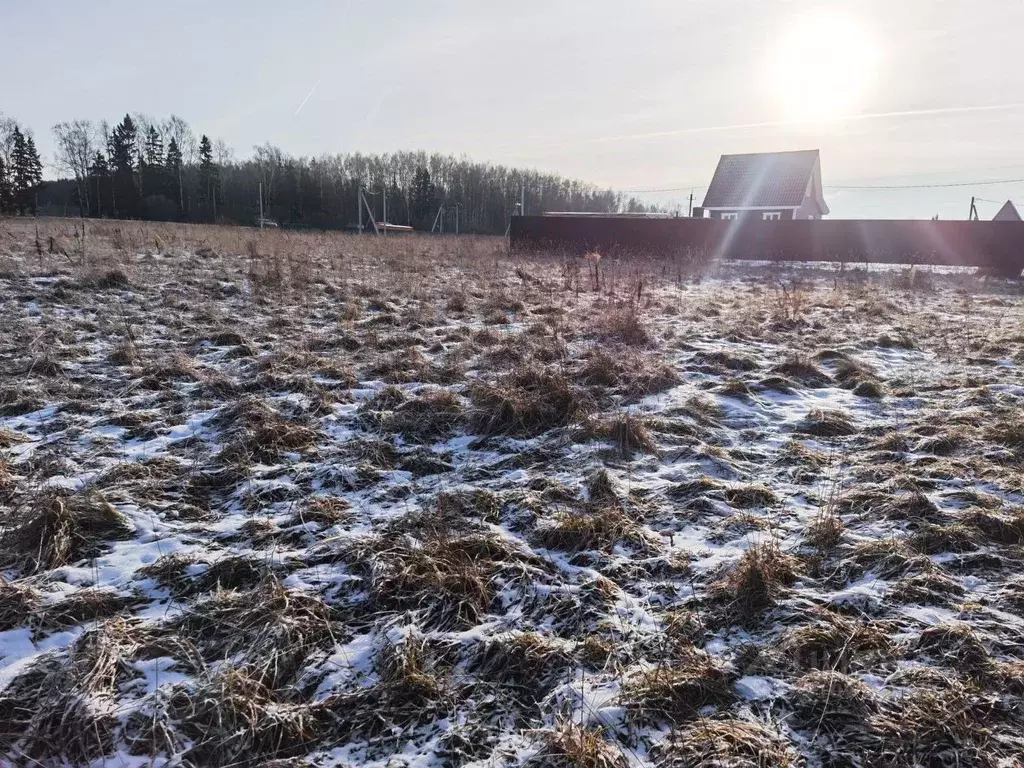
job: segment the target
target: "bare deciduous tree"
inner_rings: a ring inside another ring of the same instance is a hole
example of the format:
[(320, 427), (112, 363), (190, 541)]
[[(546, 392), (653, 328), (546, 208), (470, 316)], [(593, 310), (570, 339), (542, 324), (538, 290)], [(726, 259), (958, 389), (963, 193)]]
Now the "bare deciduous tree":
[(182, 155), (182, 163), (178, 170), (178, 176), (179, 210), (183, 212), (188, 210), (186, 190), (190, 188), (187, 182), (186, 175), (196, 162), (198, 147), (197, 139), (189, 124), (182, 118), (176, 115), (172, 115), (161, 124), (161, 132), (166, 143), (173, 139)]
[(55, 140), (55, 164), (57, 168), (70, 174), (74, 177), (77, 187), (80, 212), (83, 217), (90, 211), (88, 177), (96, 146), (97, 130), (89, 120), (74, 120), (76, 121), (58, 123), (52, 128)]

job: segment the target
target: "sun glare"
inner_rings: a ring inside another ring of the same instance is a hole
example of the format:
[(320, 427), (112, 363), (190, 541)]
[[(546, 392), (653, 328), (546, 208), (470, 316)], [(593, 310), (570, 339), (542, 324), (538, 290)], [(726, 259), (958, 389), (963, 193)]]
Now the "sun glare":
[(851, 18), (829, 14), (808, 16), (797, 20), (781, 36), (773, 64), (768, 70), (772, 88), (778, 95), (786, 119), (811, 122), (826, 121), (859, 111), (873, 79), (877, 55), (875, 44), (861, 25)]

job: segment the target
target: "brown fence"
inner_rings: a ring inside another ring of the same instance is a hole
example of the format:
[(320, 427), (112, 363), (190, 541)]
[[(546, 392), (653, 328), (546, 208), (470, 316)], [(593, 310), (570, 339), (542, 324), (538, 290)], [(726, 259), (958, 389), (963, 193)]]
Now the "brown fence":
[(1024, 266), (1024, 222), (878, 220), (734, 221), (682, 218), (662, 219), (556, 216), (513, 217), (510, 233), (512, 250), (550, 249), (578, 253), (595, 250), (605, 255), (630, 252), (708, 260), (723, 259), (889, 263), (983, 267), (1005, 275), (1019, 276)]

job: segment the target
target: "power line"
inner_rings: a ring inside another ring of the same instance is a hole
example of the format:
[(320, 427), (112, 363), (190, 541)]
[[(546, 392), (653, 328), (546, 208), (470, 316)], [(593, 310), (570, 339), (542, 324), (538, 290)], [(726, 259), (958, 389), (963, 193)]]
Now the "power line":
[(944, 188), (955, 188), (979, 186), (990, 186), (1017, 183), (1024, 183), (1024, 178), (989, 180), (943, 183), (898, 185), (822, 185), (826, 189), (855, 190), (898, 190)]
[[(978, 186), (992, 186), (1010, 184), (1024, 183), (1024, 178), (988, 180), (939, 183), (895, 185), (823, 185), (823, 189), (838, 190), (866, 190), (871, 191), (951, 188), (958, 188)], [(654, 193), (685, 192), (708, 189), (706, 185), (695, 185), (670, 188), (636, 189), (625, 189), (620, 191), (627, 194), (640, 193)]]
[(623, 193), (655, 193), (678, 192), (686, 192), (700, 190), (709, 188), (705, 185), (692, 185), (673, 188), (645, 189), (629, 189), (619, 190)]

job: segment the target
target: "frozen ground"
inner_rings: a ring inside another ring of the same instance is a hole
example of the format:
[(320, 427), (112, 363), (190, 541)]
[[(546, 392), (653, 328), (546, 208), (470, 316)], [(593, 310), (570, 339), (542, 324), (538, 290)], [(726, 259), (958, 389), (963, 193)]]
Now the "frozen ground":
[(725, 269), (696, 281), (674, 265), (549, 259), (508, 260), (499, 241), (394, 238), (389, 241), (201, 227), (92, 224), (84, 242), (72, 222), (0, 222), (0, 752), (11, 765), (378, 766), (1019, 765), (1024, 748), (1024, 473), (1024, 300), (1016, 285), (964, 275)]

